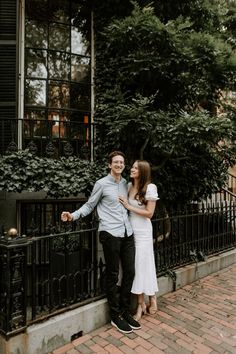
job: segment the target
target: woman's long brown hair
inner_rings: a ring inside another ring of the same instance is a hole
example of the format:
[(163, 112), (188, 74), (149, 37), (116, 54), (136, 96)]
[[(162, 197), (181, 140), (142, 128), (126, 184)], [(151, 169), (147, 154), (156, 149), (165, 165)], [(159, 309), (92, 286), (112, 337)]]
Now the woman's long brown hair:
[[(138, 191), (135, 196), (135, 199), (139, 201), (140, 204), (147, 204), (147, 201), (145, 200), (145, 196), (147, 188), (147, 186), (151, 181), (151, 168), (149, 163), (145, 160), (137, 160), (134, 162), (137, 162), (138, 166), (139, 176)], [(133, 179), (131, 179), (133, 185), (134, 182)]]

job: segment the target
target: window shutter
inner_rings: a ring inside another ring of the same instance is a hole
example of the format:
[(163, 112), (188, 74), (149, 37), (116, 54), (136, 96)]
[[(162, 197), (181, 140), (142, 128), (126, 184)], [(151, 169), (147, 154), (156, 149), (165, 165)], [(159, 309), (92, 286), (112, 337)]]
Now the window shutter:
[(17, 83), (16, 76), (17, 54), (16, 42), (17, 12), (17, 0), (0, 0), (0, 131), (0, 140), (1, 138), (0, 147), (0, 153), (6, 149), (8, 145), (12, 140), (12, 130), (10, 123), (2, 120), (15, 119), (16, 117), (16, 87)]

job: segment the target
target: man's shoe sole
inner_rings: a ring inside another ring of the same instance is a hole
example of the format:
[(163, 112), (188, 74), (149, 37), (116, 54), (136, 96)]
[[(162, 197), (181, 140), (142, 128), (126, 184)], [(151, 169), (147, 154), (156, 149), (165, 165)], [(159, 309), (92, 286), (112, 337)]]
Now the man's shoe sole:
[(130, 331), (126, 331), (121, 329), (112, 321), (111, 320), (111, 325), (117, 328), (117, 330), (123, 333), (128, 334), (133, 332), (133, 330), (131, 326), (130, 325), (131, 329)]
[(139, 327), (135, 327), (133, 326), (129, 323), (128, 323), (130, 327), (134, 330), (142, 329), (141, 328), (141, 324)]

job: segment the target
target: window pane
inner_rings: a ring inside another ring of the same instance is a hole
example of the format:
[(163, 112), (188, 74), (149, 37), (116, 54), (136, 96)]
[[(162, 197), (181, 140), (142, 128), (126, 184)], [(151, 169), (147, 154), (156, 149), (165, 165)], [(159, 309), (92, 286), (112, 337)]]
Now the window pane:
[(71, 115), (71, 122), (77, 122), (75, 123), (79, 122), (82, 125), (87, 122), (90, 122), (90, 115), (86, 112), (73, 112)]
[(65, 122), (68, 122), (69, 121), (69, 117), (68, 112), (64, 112), (55, 110), (54, 111), (50, 111), (48, 115), (48, 120), (51, 125), (51, 127), (52, 137), (57, 138), (66, 138), (67, 136), (67, 130), (68, 130), (70, 126)]
[(83, 37), (81, 32), (75, 27), (72, 27), (71, 30), (71, 52), (76, 54), (85, 55), (89, 55), (89, 45), (85, 38)]
[(70, 74), (70, 54), (63, 53), (59, 52), (50, 52), (49, 55), (49, 78), (54, 78), (64, 80), (69, 80)]
[(47, 131), (45, 123), (45, 118), (46, 112), (43, 110), (35, 111), (37, 110), (26, 110), (24, 120), (24, 133), (26, 137), (30, 136), (34, 136), (38, 137), (46, 136)]
[(25, 27), (25, 35), (26, 47), (43, 48), (47, 48), (48, 28), (46, 24), (42, 22), (26, 20)]
[(91, 31), (91, 15), (90, 8), (89, 6), (85, 7), (81, 2), (82, 1), (75, 1), (77, 0), (71, 2), (71, 25), (78, 29), (78, 30), (83, 33), (87, 33), (86, 34), (87, 41), (88, 40), (88, 38), (90, 43)]
[(26, 80), (26, 88), (25, 93), (26, 91), (25, 98), (25, 104), (28, 105), (45, 106), (46, 104), (46, 81), (44, 80)]
[(25, 4), (26, 10), (26, 18), (37, 19), (41, 21), (47, 17), (49, 13), (48, 12), (48, 1), (46, 0), (26, 0)]
[(90, 85), (81, 85), (71, 84), (71, 107), (74, 108), (82, 110), (90, 110)]
[(23, 118), (33, 120), (37, 120), (39, 119), (44, 120), (46, 116), (44, 115), (46, 114), (45, 110), (28, 110), (28, 108), (25, 112), (25, 117)]
[(80, 143), (80, 147), (81, 147), (88, 142), (89, 138), (89, 128), (90, 118), (89, 114), (81, 112), (78, 113), (74, 112), (71, 116), (71, 122), (70, 126), (71, 130), (71, 138), (74, 139), (79, 139)]
[(57, 50), (69, 52), (70, 50), (70, 28), (71, 27), (58, 24), (50, 24), (49, 31), (49, 49), (55, 49)]
[(51, 21), (59, 22), (64, 23), (68, 23), (68, 25), (70, 21), (69, 10), (70, 1), (61, 0), (50, 0), (49, 3), (49, 11), (51, 15)]
[(49, 85), (49, 107), (62, 108), (69, 108), (70, 100), (70, 89), (68, 84), (64, 83), (50, 82)]
[(72, 55), (71, 60), (71, 79), (72, 81), (81, 82), (85, 82), (89, 83), (91, 79), (90, 70), (90, 58), (85, 57), (81, 57)]
[(47, 67), (46, 60), (47, 52), (45, 51), (29, 49), (27, 50), (26, 51), (26, 76), (29, 77), (47, 78)]

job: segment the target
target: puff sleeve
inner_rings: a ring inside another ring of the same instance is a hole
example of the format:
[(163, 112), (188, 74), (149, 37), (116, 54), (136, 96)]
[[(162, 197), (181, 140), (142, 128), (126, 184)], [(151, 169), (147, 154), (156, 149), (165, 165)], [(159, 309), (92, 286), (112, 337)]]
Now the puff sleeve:
[(155, 201), (159, 199), (156, 185), (152, 183), (150, 183), (147, 187), (147, 189), (145, 197), (146, 200)]

